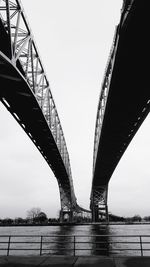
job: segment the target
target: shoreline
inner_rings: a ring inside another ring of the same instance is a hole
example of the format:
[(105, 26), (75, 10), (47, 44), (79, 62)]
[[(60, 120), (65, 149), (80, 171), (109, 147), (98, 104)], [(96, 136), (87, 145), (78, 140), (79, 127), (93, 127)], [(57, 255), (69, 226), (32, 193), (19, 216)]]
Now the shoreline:
[(39, 226), (63, 226), (82, 225), (80, 226), (85, 225), (100, 225), (104, 226), (103, 225), (107, 226), (112, 225), (149, 225), (150, 223), (150, 222), (141, 222), (143, 223), (139, 222), (111, 222), (107, 223), (101, 222), (97, 222), (93, 223), (52, 223), (46, 224), (48, 223), (42, 224), (20, 224), (22, 223), (18, 224), (0, 224), (0, 227), (29, 227), (34, 226), (32, 227)]

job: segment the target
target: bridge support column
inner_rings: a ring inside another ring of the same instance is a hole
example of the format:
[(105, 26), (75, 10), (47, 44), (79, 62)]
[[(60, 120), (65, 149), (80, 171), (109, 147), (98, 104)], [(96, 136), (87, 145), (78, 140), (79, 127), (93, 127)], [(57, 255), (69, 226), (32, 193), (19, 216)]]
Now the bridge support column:
[(103, 221), (108, 223), (109, 221), (108, 207), (107, 202), (107, 191), (108, 189), (102, 191), (102, 188), (98, 188), (98, 186), (93, 192), (93, 197), (91, 201), (92, 217), (92, 221), (94, 222), (98, 222)]
[(105, 208), (106, 214), (106, 222), (110, 223), (109, 222), (109, 215), (108, 210), (108, 206), (107, 203)]
[(60, 222), (62, 223), (67, 222), (71, 222), (69, 223), (73, 222), (73, 211), (69, 211), (65, 210), (67, 211), (63, 210), (60, 210)]
[(96, 206), (92, 208), (92, 221), (95, 222), (101, 222), (99, 221), (109, 222), (109, 218), (107, 205), (103, 205), (105, 206)]
[(73, 222), (73, 211), (71, 197), (70, 187), (68, 185), (64, 185), (62, 186), (59, 182), (60, 198), (61, 204), (61, 208), (59, 218), (61, 223), (66, 222), (71, 222), (69, 223)]
[(94, 205), (96, 206), (93, 206), (92, 211), (92, 222), (98, 222), (99, 220), (99, 213), (98, 206)]

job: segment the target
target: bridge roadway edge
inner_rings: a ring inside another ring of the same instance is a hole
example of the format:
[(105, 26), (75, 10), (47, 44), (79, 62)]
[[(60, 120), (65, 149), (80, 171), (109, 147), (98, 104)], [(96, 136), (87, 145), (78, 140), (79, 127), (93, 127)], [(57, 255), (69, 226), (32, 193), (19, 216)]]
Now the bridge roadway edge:
[(150, 265), (150, 257), (139, 257), (141, 256), (135, 257), (134, 256), (128, 257), (116, 257), (94, 256), (0, 256), (0, 267), (25, 267), (46, 266), (53, 266), (58, 267), (56, 266), (63, 267), (70, 266), (78, 267), (82, 266), (89, 267), (87, 266), (98, 267), (149, 267)]

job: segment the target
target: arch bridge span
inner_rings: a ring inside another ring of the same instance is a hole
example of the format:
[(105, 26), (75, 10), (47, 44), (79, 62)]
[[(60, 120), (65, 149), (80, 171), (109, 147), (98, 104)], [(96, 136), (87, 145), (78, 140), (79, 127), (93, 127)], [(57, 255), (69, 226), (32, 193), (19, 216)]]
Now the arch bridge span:
[(61, 207), (60, 217), (63, 221), (63, 214), (67, 212), (72, 220), (74, 214), (81, 212), (82, 208), (78, 205), (74, 191), (71, 170), (70, 161), (65, 139), (62, 127), (46, 74), (34, 40), (22, 6), (20, 0), (2, 0), (0, 3), (0, 31), (1, 35), (0, 48), (0, 84), (1, 82), (0, 97), (1, 101), (27, 134), (38, 149), (52, 170), (57, 180), (59, 186)]
[(149, 30), (149, 1), (131, 0), (124, 0), (122, 8), (120, 22), (116, 29), (112, 47), (106, 68), (99, 101), (96, 121), (94, 147), (93, 160), (93, 175), (91, 195), (91, 208), (93, 216), (93, 221), (97, 221), (101, 215), (107, 219), (108, 219), (107, 197), (108, 195), (108, 186), (110, 179), (122, 156), (144, 120), (150, 111), (150, 99), (149, 76), (149, 68), (147, 64), (150, 59), (150, 39), (148, 34)]

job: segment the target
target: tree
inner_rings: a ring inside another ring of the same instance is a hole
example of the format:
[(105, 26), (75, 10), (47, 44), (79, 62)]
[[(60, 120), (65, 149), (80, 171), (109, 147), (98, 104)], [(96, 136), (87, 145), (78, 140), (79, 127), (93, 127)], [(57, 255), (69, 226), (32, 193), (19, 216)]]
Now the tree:
[(9, 225), (13, 223), (13, 220), (10, 218), (4, 218), (2, 221), (3, 224), (5, 224)]
[(21, 224), (25, 223), (25, 220), (23, 218), (19, 217), (18, 217), (16, 218), (15, 218), (14, 222), (17, 224)]
[(150, 216), (145, 216), (143, 219), (146, 221), (150, 221)]
[(30, 221), (31, 222), (32, 220), (32, 223), (42, 223), (47, 221), (48, 219), (47, 220), (47, 215), (43, 212), (42, 212), (40, 208), (36, 207), (38, 208), (33, 208), (27, 211), (27, 217)]
[(47, 216), (44, 212), (40, 212), (37, 218), (36, 217), (36, 222), (43, 223), (47, 221)]
[(32, 223), (35, 219), (36, 218), (37, 218), (41, 212), (41, 209), (38, 207), (33, 207), (35, 208), (31, 208), (31, 209), (27, 211), (27, 219), (28, 217), (31, 221), (32, 219)]
[(134, 215), (132, 219), (132, 221), (133, 221), (136, 222), (134, 221), (141, 222), (142, 219), (140, 215)]

